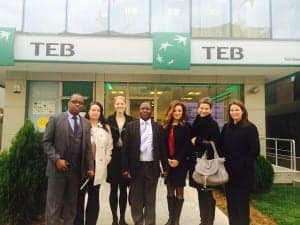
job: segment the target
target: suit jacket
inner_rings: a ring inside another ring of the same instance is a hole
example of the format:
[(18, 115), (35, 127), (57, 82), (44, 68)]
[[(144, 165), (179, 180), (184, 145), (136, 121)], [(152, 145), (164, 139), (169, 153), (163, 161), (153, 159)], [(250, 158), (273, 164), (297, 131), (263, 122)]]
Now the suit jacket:
[[(129, 171), (132, 177), (134, 177), (136, 173), (139, 169), (140, 163), (140, 147), (141, 143), (140, 124), (140, 120), (135, 120), (127, 124), (123, 146), (122, 157), (122, 172)], [(151, 121), (153, 136), (153, 162), (157, 164), (155, 173), (159, 178), (160, 170), (160, 163), (161, 161), (163, 171), (165, 171), (167, 159), (166, 153), (163, 142), (162, 137), (162, 127), (155, 122)]]
[[(70, 126), (67, 112), (62, 112), (64, 113), (57, 114), (50, 117), (44, 135), (43, 140), (43, 144), (44, 150), (47, 155), (48, 159), (46, 171), (46, 176), (55, 176), (60, 173), (55, 164), (58, 159), (63, 159), (67, 151), (70, 147), (69, 138)], [(81, 164), (81, 177), (87, 176), (86, 175), (87, 170), (94, 170), (94, 161), (91, 146), (90, 125), (89, 121), (84, 118), (80, 117), (80, 125), (82, 128), (83, 133), (82, 134)]]

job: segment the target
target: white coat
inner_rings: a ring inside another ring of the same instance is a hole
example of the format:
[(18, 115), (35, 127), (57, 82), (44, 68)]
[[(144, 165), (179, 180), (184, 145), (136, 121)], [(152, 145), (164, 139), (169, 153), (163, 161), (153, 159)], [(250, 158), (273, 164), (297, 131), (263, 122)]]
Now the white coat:
[(111, 156), (113, 147), (113, 141), (110, 130), (109, 128), (108, 131), (104, 130), (102, 125), (99, 122), (96, 127), (92, 127), (91, 130), (91, 141), (93, 146), (95, 146), (95, 170), (94, 185), (102, 184), (106, 181), (107, 173), (107, 166), (111, 160)]

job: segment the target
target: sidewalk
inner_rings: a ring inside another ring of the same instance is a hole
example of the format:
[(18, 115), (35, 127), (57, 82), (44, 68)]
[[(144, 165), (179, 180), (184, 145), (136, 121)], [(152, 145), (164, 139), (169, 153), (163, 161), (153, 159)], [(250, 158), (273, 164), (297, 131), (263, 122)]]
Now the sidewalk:
[[(195, 189), (188, 186), (185, 187), (185, 199), (182, 213), (180, 219), (180, 225), (199, 225), (200, 221), (198, 204), (197, 193)], [(166, 188), (161, 179), (160, 178), (158, 185), (157, 192), (156, 215), (156, 225), (163, 225), (167, 222), (168, 216), (167, 204), (166, 195)], [(109, 205), (109, 184), (101, 185), (100, 192), (100, 212), (98, 221), (97, 225), (111, 225), (112, 221), (111, 211)], [(226, 216), (216, 207), (216, 212), (215, 225), (228, 225), (228, 220)], [(131, 218), (130, 208), (128, 205), (126, 212), (126, 221), (130, 224), (128, 225), (133, 225), (133, 222)]]

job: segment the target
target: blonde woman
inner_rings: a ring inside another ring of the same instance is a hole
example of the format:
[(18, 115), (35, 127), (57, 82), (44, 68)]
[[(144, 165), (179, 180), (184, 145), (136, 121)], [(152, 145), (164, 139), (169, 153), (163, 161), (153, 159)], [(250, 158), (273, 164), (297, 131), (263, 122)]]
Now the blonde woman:
[[(80, 191), (79, 196), (78, 202), (77, 213), (75, 224), (78, 225), (96, 225), (99, 213), (99, 193), (100, 185), (106, 181), (107, 173), (107, 166), (111, 159), (111, 154), (113, 147), (113, 142), (109, 125), (105, 121), (103, 113), (103, 107), (100, 103), (95, 101), (90, 104), (87, 109), (86, 118), (90, 121), (91, 127), (91, 138), (92, 148), (95, 159), (95, 177), (89, 181), (87, 185), (84, 189)], [(86, 191), (88, 194), (88, 198), (87, 203), (86, 210), (84, 210), (84, 198)], [(84, 221), (84, 213), (85, 215), (85, 224)]]
[[(126, 130), (126, 126), (133, 118), (127, 115), (125, 111), (126, 107), (126, 102), (125, 97), (121, 96), (117, 96), (114, 100), (114, 106), (115, 110), (114, 114), (108, 117), (107, 122), (110, 126), (112, 134), (113, 142), (112, 159), (108, 167), (108, 175), (107, 180), (111, 186), (109, 198), (113, 219), (112, 225), (127, 225), (125, 218), (125, 214), (127, 202), (127, 193), (128, 179), (124, 179), (121, 175), (121, 153), (123, 145), (124, 138)], [(119, 202), (120, 216), (119, 222), (117, 212), (118, 204)], [(119, 189), (119, 195), (117, 194)]]

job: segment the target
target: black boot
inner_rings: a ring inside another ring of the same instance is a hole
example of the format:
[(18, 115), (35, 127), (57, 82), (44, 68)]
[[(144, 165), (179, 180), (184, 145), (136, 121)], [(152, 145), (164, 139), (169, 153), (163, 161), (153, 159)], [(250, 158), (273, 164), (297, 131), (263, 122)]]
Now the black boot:
[(216, 202), (214, 198), (212, 198), (214, 197), (210, 198), (210, 200), (208, 204), (208, 214), (206, 219), (207, 219), (206, 225), (213, 225), (215, 217), (215, 208)]
[(117, 214), (113, 214), (113, 220), (112, 225), (119, 225), (118, 221), (118, 217)]
[(124, 214), (123, 216), (120, 216), (119, 225), (128, 225), (125, 220)]
[(200, 225), (213, 225), (215, 216), (215, 206), (216, 202), (214, 198), (213, 199), (212, 191), (207, 191), (198, 189), (198, 201), (199, 205), (201, 222)]
[(185, 199), (181, 199), (175, 198), (175, 202), (174, 215), (174, 225), (179, 225), (180, 215), (181, 213), (184, 200)]
[(169, 218), (166, 224), (164, 225), (173, 225), (174, 223), (174, 212), (175, 200), (175, 196), (169, 196), (171, 197), (167, 197), (168, 208), (169, 214)]

